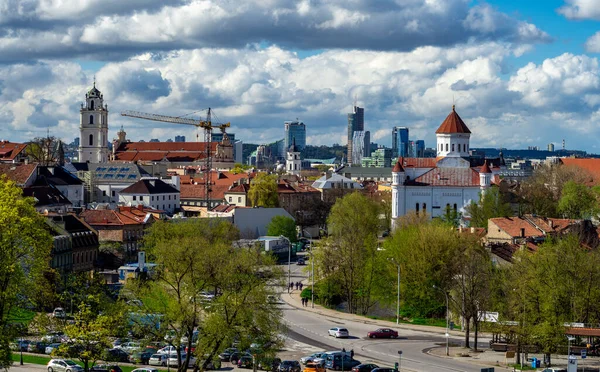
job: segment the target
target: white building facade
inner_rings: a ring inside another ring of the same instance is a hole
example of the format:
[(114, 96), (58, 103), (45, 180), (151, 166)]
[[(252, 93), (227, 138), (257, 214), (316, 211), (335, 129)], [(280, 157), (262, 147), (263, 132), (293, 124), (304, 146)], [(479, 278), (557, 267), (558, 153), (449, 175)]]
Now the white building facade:
[(468, 205), (473, 201), (477, 202), (485, 190), (489, 188), (496, 179), (489, 166), (485, 163), (481, 166), (472, 167), (469, 157), (469, 142), (471, 132), (458, 115), (454, 108), (436, 132), (438, 158), (406, 158), (400, 157), (392, 170), (392, 229), (397, 228), (397, 219), (411, 212), (425, 213), (432, 218), (443, 216), (448, 209), (464, 214)]
[(81, 105), (80, 114), (80, 143), (78, 151), (79, 158), (79, 162), (105, 163), (109, 160), (108, 137), (108, 109), (103, 100), (103, 95), (96, 87), (94, 81), (94, 86), (86, 95), (86, 103)]
[(132, 206), (141, 205), (164, 211), (168, 214), (172, 214), (180, 210), (180, 191), (173, 185), (171, 185), (157, 178), (142, 178), (141, 180), (124, 189), (119, 192), (119, 202), (128, 206)]

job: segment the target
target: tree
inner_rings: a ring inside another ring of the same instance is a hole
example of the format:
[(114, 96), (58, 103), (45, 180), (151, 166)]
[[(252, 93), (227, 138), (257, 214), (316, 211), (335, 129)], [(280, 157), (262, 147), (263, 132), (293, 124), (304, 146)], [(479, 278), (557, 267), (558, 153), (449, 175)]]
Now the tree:
[(344, 294), (344, 298), (348, 303), (348, 309), (350, 313), (357, 313), (366, 314), (374, 303), (372, 293), (376, 282), (380, 277), (380, 271), (386, 266), (380, 264), (377, 252), (377, 234), (379, 230), (379, 210), (378, 205), (360, 193), (351, 193), (338, 200), (332, 208), (328, 220), (329, 236), (320, 249), (321, 254), (315, 257), (315, 263), (323, 277), (327, 278), (331, 277), (338, 281)]
[(252, 207), (261, 207), (270, 208), (278, 206), (277, 179), (277, 175), (271, 175), (261, 172), (254, 177), (250, 183), (250, 188), (248, 192), (248, 197)]
[(542, 165), (535, 170), (532, 176), (522, 183), (520, 187), (519, 194), (523, 200), (522, 213), (528, 213), (535, 214), (547, 217), (559, 217), (558, 208), (558, 202), (561, 197), (563, 188), (566, 183), (570, 181), (580, 184), (587, 184), (594, 179), (588, 171), (577, 167), (558, 165)]
[(596, 216), (599, 210), (598, 205), (598, 194), (593, 189), (573, 181), (568, 181), (564, 184), (558, 204), (558, 212), (567, 218), (574, 219), (588, 219)]
[(119, 323), (121, 316), (114, 317), (106, 313), (101, 314), (95, 309), (101, 306), (99, 296), (94, 296), (90, 295), (86, 300), (80, 304), (78, 312), (74, 314), (74, 323), (64, 326), (64, 333), (67, 337), (68, 341), (63, 343), (54, 352), (55, 355), (70, 358), (78, 358), (84, 365), (84, 370), (88, 372), (91, 367), (95, 362), (103, 357), (105, 350), (111, 346), (110, 337)]
[(251, 167), (251, 166), (244, 164), (239, 163), (235, 163), (233, 168), (231, 169), (231, 173), (236, 174), (242, 173), (250, 169)]
[(38, 163), (42, 166), (47, 166), (57, 164), (64, 162), (64, 152), (62, 149), (62, 142), (55, 137), (37, 137), (27, 144), (26, 153), (32, 162)]
[(33, 198), (23, 198), (21, 189), (16, 186), (14, 182), (7, 180), (4, 176), (0, 178), (0, 253), (0, 306), (0, 363), (0, 367), (8, 367), (10, 363), (10, 352), (8, 348), (8, 343), (13, 336), (14, 329), (9, 325), (9, 315), (16, 305), (18, 297), (29, 298), (29, 294), (38, 292), (40, 283), (43, 282), (44, 273), (48, 271), (49, 257), (52, 246), (52, 238), (46, 229), (46, 225), (42, 216), (35, 210)]
[(480, 199), (478, 203), (472, 202), (467, 208), (467, 212), (471, 217), (470, 225), (476, 227), (487, 227), (489, 218), (502, 217), (506, 217), (513, 214), (509, 204), (505, 200), (504, 196), (502, 195), (497, 187), (493, 187), (487, 189), (484, 193), (480, 195)]
[[(135, 299), (141, 301), (142, 306), (136, 309), (138, 329), (156, 340), (163, 339), (167, 332), (171, 334), (170, 343), (177, 347), (180, 362), (179, 372), (188, 369), (190, 352), (182, 361), (179, 345), (183, 344), (191, 350), (195, 331), (199, 332), (196, 353), (202, 364), (195, 367), (202, 369), (225, 348), (229, 346), (237, 339), (241, 349), (248, 348), (251, 343), (260, 342), (275, 348), (281, 344), (278, 335), (282, 328), (281, 311), (268, 301), (268, 295), (275, 295), (275, 285), (282, 284), (283, 272), (275, 265), (273, 257), (266, 255), (256, 247), (234, 248), (231, 243), (239, 237), (239, 232), (229, 222), (215, 219), (194, 219), (178, 222), (156, 222), (143, 239), (149, 259), (157, 264), (158, 270), (154, 277), (131, 282), (128, 287)], [(161, 326), (156, 328), (156, 322), (148, 321), (158, 316)]]
[(282, 235), (286, 237), (294, 244), (297, 240), (297, 235), (296, 224), (294, 219), (286, 216), (279, 215), (273, 217), (267, 226), (267, 234), (270, 236), (280, 236)]
[(450, 205), (447, 205), (444, 211), (444, 213), (441, 217), (441, 220), (447, 224), (456, 228), (460, 225), (460, 221), (462, 217), (462, 214), (456, 210), (450, 207)]

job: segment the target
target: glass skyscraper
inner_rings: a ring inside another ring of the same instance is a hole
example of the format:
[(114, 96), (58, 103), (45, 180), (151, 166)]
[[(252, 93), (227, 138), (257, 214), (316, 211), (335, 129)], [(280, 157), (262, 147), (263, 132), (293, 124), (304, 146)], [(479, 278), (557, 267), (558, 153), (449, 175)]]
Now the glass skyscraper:
[(304, 149), (306, 145), (306, 132), (305, 123), (298, 121), (284, 121), (285, 132), (284, 143), (285, 152), (291, 146), (294, 138), (295, 138), (296, 147), (300, 150)]
[(348, 119), (347, 152), (347, 159), (349, 164), (352, 164), (353, 144), (353, 140), (354, 132), (359, 131), (364, 131), (364, 109), (357, 106), (353, 106), (353, 112), (348, 114)]
[(401, 157), (399, 156), (405, 157), (409, 157), (409, 128), (405, 127), (394, 127), (392, 133), (392, 154), (394, 158)]

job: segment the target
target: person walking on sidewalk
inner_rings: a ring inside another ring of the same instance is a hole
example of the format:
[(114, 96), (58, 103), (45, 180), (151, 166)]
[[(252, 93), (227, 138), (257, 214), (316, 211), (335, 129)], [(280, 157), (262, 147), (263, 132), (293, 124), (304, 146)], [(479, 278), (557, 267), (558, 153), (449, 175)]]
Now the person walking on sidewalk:
[(303, 283), (301, 281), (299, 284), (299, 288), (301, 291), (303, 287)]

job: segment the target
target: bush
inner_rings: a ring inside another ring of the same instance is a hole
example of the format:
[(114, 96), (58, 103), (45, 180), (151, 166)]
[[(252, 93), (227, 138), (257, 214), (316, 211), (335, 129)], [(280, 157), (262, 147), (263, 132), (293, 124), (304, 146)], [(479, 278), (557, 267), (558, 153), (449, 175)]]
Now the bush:
[(301, 293), (300, 296), (302, 298), (311, 299), (312, 295), (312, 289), (310, 288), (304, 288)]

